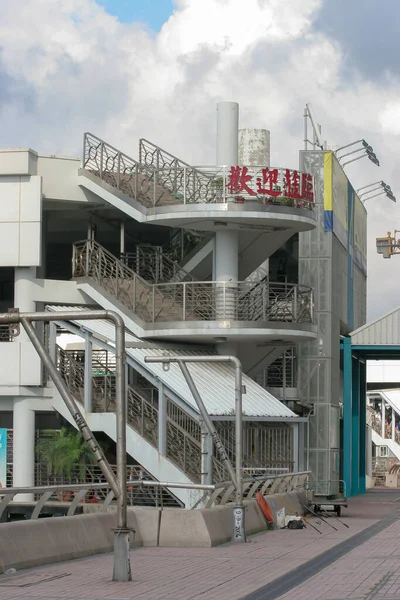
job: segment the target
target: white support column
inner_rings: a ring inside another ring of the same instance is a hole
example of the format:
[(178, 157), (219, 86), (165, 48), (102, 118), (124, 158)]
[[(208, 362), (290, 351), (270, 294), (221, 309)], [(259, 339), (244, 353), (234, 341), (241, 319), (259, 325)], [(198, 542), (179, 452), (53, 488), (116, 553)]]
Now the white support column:
[[(13, 404), (13, 487), (32, 487), (35, 483), (35, 413), (31, 408), (31, 398), (15, 397)], [(33, 494), (18, 494), (13, 500), (17, 502), (33, 502), (34, 499)]]
[(93, 375), (92, 360), (92, 337), (90, 333), (86, 331), (85, 336), (85, 353), (84, 376), (84, 410), (89, 413), (92, 412), (92, 379)]
[(166, 456), (167, 450), (167, 399), (164, 392), (164, 387), (162, 382), (160, 380), (158, 388), (158, 451), (162, 456)]
[[(237, 287), (236, 283), (238, 279), (238, 230), (225, 230), (216, 231), (215, 244), (215, 270), (213, 276), (214, 282), (232, 282), (232, 286), (218, 288), (218, 283), (216, 285), (217, 296), (216, 303), (218, 320), (234, 319), (236, 310), (235, 301), (237, 295), (235, 291), (230, 292), (229, 287)], [(236, 102), (222, 102), (217, 105), (217, 165), (230, 167), (238, 165), (238, 140), (239, 106)]]
[(386, 437), (386, 430), (385, 417), (386, 413), (384, 400), (382, 397), (381, 404), (381, 436), (384, 440)]
[(307, 470), (305, 468), (305, 431), (306, 431), (304, 422), (300, 422), (298, 425), (298, 470), (301, 471)]
[(50, 356), (54, 363), (57, 359), (57, 351), (56, 347), (57, 341), (57, 328), (54, 322), (50, 322), (49, 325), (49, 352)]
[(391, 438), (394, 442), (395, 440), (395, 418), (396, 414), (394, 409), (392, 406), (392, 414), (391, 431)]
[[(35, 412), (31, 409), (30, 398), (15, 396), (13, 402), (13, 487), (29, 487), (34, 486), (35, 480)], [(32, 298), (32, 284), (36, 277), (36, 269), (32, 267), (25, 268), (15, 267), (14, 294), (14, 306), (22, 312), (35, 312), (35, 303)], [(14, 500), (18, 502), (34, 502), (33, 494), (18, 494)], [(29, 342), (29, 338), (21, 325), (19, 335), (13, 343)]]
[(292, 426), (293, 432), (293, 472), (298, 472), (299, 470), (299, 423), (294, 423), (290, 426)]

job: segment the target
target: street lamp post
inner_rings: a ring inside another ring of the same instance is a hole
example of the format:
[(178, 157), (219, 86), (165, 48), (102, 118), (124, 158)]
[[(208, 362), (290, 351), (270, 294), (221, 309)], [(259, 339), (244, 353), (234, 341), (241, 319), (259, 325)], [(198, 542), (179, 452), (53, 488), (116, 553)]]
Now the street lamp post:
[[(242, 364), (235, 356), (213, 355), (211, 356), (145, 356), (144, 361), (148, 363), (162, 363), (168, 369), (170, 362), (178, 364), (198, 407), (203, 420), (208, 429), (211, 436), (231, 477), (236, 489), (235, 505), (233, 507), (233, 541), (246, 543), (245, 528), (245, 510), (243, 504), (243, 423), (242, 400), (243, 387), (242, 380)], [(224, 447), (198, 391), (197, 387), (185, 363), (214, 363), (216, 362), (231, 362), (235, 369), (235, 471), (226, 453)]]

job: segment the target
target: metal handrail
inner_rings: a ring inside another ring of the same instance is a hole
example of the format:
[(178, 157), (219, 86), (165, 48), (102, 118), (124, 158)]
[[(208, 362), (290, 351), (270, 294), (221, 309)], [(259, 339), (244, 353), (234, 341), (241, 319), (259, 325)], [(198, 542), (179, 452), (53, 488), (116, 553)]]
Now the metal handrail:
[[(178, 422), (172, 417), (173, 411), (167, 414), (167, 458), (193, 479), (200, 477), (201, 449), (200, 439), (197, 439)], [(154, 447), (158, 449), (158, 407), (149, 401), (134, 388), (127, 385), (127, 422), (134, 429)], [(57, 357), (58, 367), (65, 381), (77, 400), (82, 404), (83, 400), (84, 380), (84, 363), (76, 361), (76, 351), (66, 351), (57, 346)], [(115, 412), (115, 397), (112, 380), (105, 391), (93, 377), (92, 380), (92, 403), (94, 412)], [(171, 401), (167, 396), (167, 401), (170, 405)], [(218, 467), (222, 467), (217, 459)]]
[(144, 279), (152, 283), (157, 283), (173, 281), (181, 281), (186, 280), (195, 281), (193, 275), (180, 266), (178, 262), (173, 260), (153, 246), (149, 245), (136, 246), (135, 251), (126, 253), (124, 256), (123, 261), (127, 266), (137, 273)]
[(202, 167), (193, 167), (155, 146), (146, 140), (141, 140), (140, 149), (140, 162), (133, 159), (91, 133), (84, 133), (83, 169), (123, 192), (127, 196), (147, 207), (171, 205), (207, 203), (230, 203), (241, 204), (249, 201), (268, 205), (273, 204), (294, 209), (314, 210), (314, 180), (312, 175), (295, 170), (281, 168), (242, 166)]
[(73, 278), (88, 277), (92, 278), (128, 308), (146, 322), (153, 323), (159, 321), (211, 321), (228, 320), (250, 322), (280, 322), (313, 323), (313, 290), (309, 287), (297, 284), (278, 283), (266, 281), (259, 282), (183, 281), (158, 284), (151, 284), (93, 240), (86, 240), (75, 244), (73, 248)]
[[(86, 495), (95, 491), (103, 491), (101, 511), (106, 513), (114, 500), (114, 494), (108, 483), (91, 483), (89, 484), (81, 484), (4, 488), (0, 489), (0, 517), (17, 494), (25, 494), (40, 495), (31, 514), (31, 519), (37, 519), (46, 503), (50, 501), (54, 502), (53, 496), (61, 492), (76, 492), (75, 498), (70, 502), (64, 502), (70, 505), (66, 516), (73, 516), (79, 505), (83, 502)], [(165, 490), (183, 489), (205, 491), (203, 495), (192, 508), (202, 507), (209, 508), (220, 505), (234, 504), (234, 497), (235, 487), (231, 481), (227, 481), (213, 485), (190, 483), (138, 480), (126, 482), (127, 489), (150, 488)], [(310, 472), (305, 471), (296, 473), (290, 473), (274, 476), (243, 478), (243, 492), (245, 502), (254, 499), (256, 493), (260, 492), (264, 495), (305, 488)]]

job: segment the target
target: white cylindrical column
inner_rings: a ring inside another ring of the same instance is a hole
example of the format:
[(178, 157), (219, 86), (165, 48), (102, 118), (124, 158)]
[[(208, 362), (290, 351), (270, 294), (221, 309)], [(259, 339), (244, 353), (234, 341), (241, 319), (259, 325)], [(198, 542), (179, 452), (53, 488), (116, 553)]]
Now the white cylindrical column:
[[(239, 140), (238, 159), (239, 165), (258, 167), (270, 167), (270, 131), (265, 129), (241, 129), (239, 132)], [(266, 259), (248, 278), (255, 282), (265, 278), (265, 273), (269, 273), (269, 259)]]
[[(34, 486), (35, 480), (35, 412), (31, 408), (31, 398), (15, 397), (13, 404), (13, 487), (29, 487)], [(33, 494), (18, 494), (13, 501), (22, 502), (33, 502), (34, 499)]]
[[(14, 284), (14, 307), (19, 309), (22, 312), (35, 312), (35, 303), (32, 298), (33, 292), (33, 287), (36, 277), (36, 269), (33, 267), (15, 267)], [(20, 329), (20, 334), (17, 339), (17, 342), (30, 340), (22, 327)]]
[(217, 104), (217, 165), (236, 166), (238, 162), (238, 143), (239, 109), (239, 104), (235, 102), (221, 102)]
[(265, 129), (241, 129), (239, 132), (238, 157), (239, 165), (252, 166), (257, 166), (270, 167), (270, 132)]
[(237, 282), (238, 278), (238, 231), (224, 230), (216, 232), (215, 249), (216, 254), (215, 269), (215, 281), (231, 282)]
[[(13, 406), (13, 487), (26, 487), (33, 486), (35, 482), (35, 413), (31, 408), (31, 398), (21, 397), (14, 397)], [(18, 266), (15, 270), (14, 299), (14, 306), (22, 312), (36, 312), (35, 302), (32, 298), (34, 281), (36, 277), (36, 269), (32, 267), (24, 268)], [(13, 501), (19, 502), (34, 502), (33, 494), (18, 494)], [(29, 342), (29, 338), (21, 325), (19, 335), (13, 343)]]
[[(218, 320), (235, 319), (236, 315), (236, 304), (238, 272), (238, 230), (222, 230), (216, 232), (215, 247), (215, 270), (213, 276), (215, 282), (216, 300), (216, 315)], [(217, 165), (230, 167), (238, 165), (238, 140), (239, 106), (236, 102), (222, 102), (217, 105)], [(227, 286), (226, 282), (233, 282)], [(225, 285), (219, 286), (219, 282)]]

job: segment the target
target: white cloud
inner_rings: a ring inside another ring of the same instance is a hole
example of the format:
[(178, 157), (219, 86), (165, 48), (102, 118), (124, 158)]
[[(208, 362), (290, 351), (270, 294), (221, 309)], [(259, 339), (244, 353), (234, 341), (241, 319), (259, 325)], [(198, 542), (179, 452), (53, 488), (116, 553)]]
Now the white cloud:
[[(322, 0), (176, 0), (176, 10), (155, 37), (137, 24), (122, 24), (91, 0), (0, 0), (1, 17), (0, 24), (0, 110), (3, 145), (28, 145), (45, 152), (80, 153), (82, 131), (89, 130), (135, 157), (138, 137), (146, 137), (192, 163), (213, 163), (215, 158), (215, 103), (221, 100), (235, 100), (241, 104), (241, 126), (265, 127), (271, 130), (271, 158), (276, 165), (297, 165), (298, 151), (302, 146), (302, 114), (305, 103), (311, 101), (323, 129), (323, 137), (332, 145), (341, 145), (364, 136), (374, 147), (382, 162), (380, 171), (365, 160), (347, 168), (355, 188), (379, 179), (386, 179), (396, 193), (400, 186), (396, 160), (399, 150), (399, 81), (393, 77), (385, 87), (354, 73), (351, 81), (341, 79), (344, 50), (335, 42), (313, 28), (313, 21)], [(400, 225), (399, 210), (391, 202), (372, 200), (369, 207), (369, 302), (372, 315), (396, 305), (400, 290), (395, 274), (397, 267), (394, 259), (385, 262), (375, 255), (375, 237)]]

